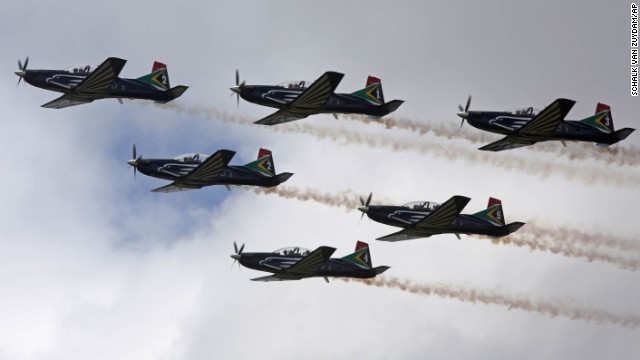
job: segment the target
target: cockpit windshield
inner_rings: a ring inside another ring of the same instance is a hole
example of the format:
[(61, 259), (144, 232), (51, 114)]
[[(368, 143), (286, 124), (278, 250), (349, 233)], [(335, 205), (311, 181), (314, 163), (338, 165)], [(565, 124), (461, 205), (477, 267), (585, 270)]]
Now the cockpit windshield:
[(65, 71), (72, 74), (85, 75), (86, 75), (92, 72), (98, 66), (84, 65), (80, 65), (76, 66), (70, 67), (64, 70)]
[(275, 253), (284, 256), (300, 256), (304, 257), (310, 254), (311, 250), (306, 248), (300, 247), (284, 247), (273, 252)]
[(208, 158), (208, 155), (195, 153), (186, 153), (188, 154), (184, 154), (173, 157), (172, 159), (175, 160), (185, 163), (198, 164), (202, 162), (207, 158)]
[(436, 209), (436, 208), (440, 206), (440, 204), (438, 203), (426, 201), (414, 201), (416, 202), (411, 202), (403, 205), (403, 207), (405, 207), (414, 210), (421, 210), (432, 211)]
[(541, 112), (541, 109), (530, 107), (520, 107), (512, 109), (505, 111), (513, 115), (520, 116), (530, 116), (532, 117), (536, 115)]
[(289, 81), (278, 84), (277, 86), (289, 89), (303, 89), (308, 87), (313, 83), (310, 81), (303, 80), (301, 81)]

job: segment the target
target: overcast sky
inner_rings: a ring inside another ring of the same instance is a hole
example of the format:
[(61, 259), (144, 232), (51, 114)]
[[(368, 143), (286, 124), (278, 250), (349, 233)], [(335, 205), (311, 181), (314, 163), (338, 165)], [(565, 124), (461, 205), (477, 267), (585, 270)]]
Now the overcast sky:
[[(476, 151), (483, 143), (468, 141), (482, 132), (467, 125), (452, 138), (319, 115), (298, 121), (343, 137), (337, 141), (297, 131), (283, 132), (264, 127), (230, 123), (204, 112), (221, 111), (255, 121), (274, 111), (229, 96), (236, 68), (247, 84), (275, 84), (288, 80), (313, 80), (329, 69), (346, 74), (337, 91), (350, 93), (364, 87), (368, 74), (382, 78), (386, 100), (406, 100), (393, 117), (451, 130), (458, 126), (457, 106), (473, 94), (471, 110), (494, 110), (525, 106), (544, 107), (560, 96), (578, 101), (567, 118), (577, 120), (592, 115), (598, 101), (611, 105), (616, 128), (638, 127), (640, 100), (629, 95), (629, 2), (567, 1), (402, 2), (354, 1), (293, 2), (289, 1), (216, 2), (88, 1), (3, 1), (0, 26), (2, 48), (0, 145), (5, 173), (0, 190), (2, 224), (0, 242), (0, 359), (131, 359), (318, 358), (575, 359), (637, 359), (640, 331), (609, 323), (600, 324), (516, 309), (336, 281), (326, 285), (323, 279), (261, 284), (248, 280), (267, 274), (232, 267), (233, 242), (246, 244), (246, 251), (269, 251), (289, 245), (337, 247), (336, 256), (351, 254), (357, 240), (369, 241), (374, 265), (392, 266), (385, 276), (426, 284), (446, 284), (545, 301), (569, 307), (591, 307), (630, 317), (640, 315), (640, 273), (606, 257), (640, 264), (638, 220), (640, 137), (636, 132), (619, 145), (618, 164), (603, 149), (573, 143), (538, 146), (497, 154)], [(373, 239), (397, 230), (365, 219), (356, 210), (220, 187), (167, 195), (149, 192), (167, 182), (138, 174), (136, 181), (128, 164), (133, 142), (144, 157), (167, 157), (188, 152), (212, 153), (223, 147), (237, 151), (232, 165), (253, 161), (260, 146), (273, 150), (277, 172), (295, 172), (285, 186), (355, 197), (373, 192), (373, 204), (388, 200), (399, 205), (414, 200), (445, 201), (454, 194), (472, 197), (464, 213), (482, 211), (491, 195), (502, 199), (507, 221), (526, 221), (531, 228), (552, 229), (553, 251), (543, 251), (471, 237), (447, 235), (398, 243), (382, 243)], [(120, 76), (134, 78), (149, 73), (154, 59), (167, 63), (172, 86), (183, 84), (191, 87), (174, 105), (203, 112), (185, 113), (143, 102), (104, 100), (59, 111), (39, 107), (60, 95), (27, 85), (16, 88), (17, 60), (29, 56), (30, 69), (55, 69), (81, 64), (98, 64), (111, 55), (129, 60)], [(594, 235), (594, 242), (617, 241), (628, 245), (625, 251), (610, 246), (574, 245), (577, 230)], [(377, 147), (351, 141), (348, 133), (378, 139)], [(562, 256), (570, 251), (596, 254), (594, 258)]]

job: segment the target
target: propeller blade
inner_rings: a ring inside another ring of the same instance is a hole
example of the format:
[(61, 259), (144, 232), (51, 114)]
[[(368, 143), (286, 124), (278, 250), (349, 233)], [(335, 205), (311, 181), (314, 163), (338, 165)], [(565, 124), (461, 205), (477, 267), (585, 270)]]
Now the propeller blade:
[(235, 82), (236, 86), (238, 86), (240, 81), (239, 80), (239, 73), (238, 69), (236, 69), (235, 76)]
[(460, 129), (461, 129), (464, 123), (465, 119), (463, 117), (460, 125)]
[(372, 197), (372, 192), (370, 192), (370, 194), (365, 204), (366, 207), (368, 207), (371, 201)]
[(471, 99), (471, 95), (469, 95), (465, 108), (464, 107), (464, 112), (467, 113), (468, 113), (468, 112), (470, 105)]
[(132, 155), (134, 156), (131, 158), (136, 159), (137, 159), (137, 153), (135, 144), (133, 144)]
[(359, 222), (360, 224), (365, 214), (364, 211), (361, 215), (361, 217)]
[(245, 246), (245, 244), (242, 244), (242, 245), (239, 250), (238, 253), (238, 254), (242, 254), (243, 250)]
[(239, 108), (239, 94), (236, 94), (237, 100), (237, 108)]
[(29, 57), (27, 56), (25, 61), (24, 66), (21, 70), (23, 70), (23, 71), (27, 69), (28, 64), (29, 60)]
[(237, 255), (238, 253), (238, 248), (236, 243), (234, 240), (234, 250)]
[(464, 112), (464, 109), (460, 103), (458, 106), (458, 108), (460, 112)]
[(134, 181), (136, 178), (137, 173), (137, 169), (135, 166), (134, 168)]
[(18, 81), (17, 86), (18, 87), (22, 79), (22, 76), (20, 76)]
[(18, 58), (18, 62), (19, 70), (24, 70), (22, 64), (20, 60)]
[(360, 199), (360, 202), (362, 206), (365, 206), (365, 202), (363, 198), (362, 197), (358, 198)]

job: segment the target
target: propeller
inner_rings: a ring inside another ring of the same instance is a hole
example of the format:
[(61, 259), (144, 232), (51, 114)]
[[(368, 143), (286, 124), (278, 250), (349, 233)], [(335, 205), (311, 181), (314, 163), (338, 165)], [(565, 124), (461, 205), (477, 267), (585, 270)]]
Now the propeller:
[(236, 68), (235, 77), (235, 84), (236, 86), (230, 89), (235, 93), (236, 93), (237, 99), (237, 105), (239, 108), (239, 98), (241, 90), (241, 88), (245, 85), (245, 81), (240, 82), (239, 72)]
[[(234, 266), (237, 261), (239, 261), (239, 260), (241, 256), (245, 245), (243, 243), (239, 249), (235, 241), (234, 242), (234, 248), (235, 254), (231, 255), (231, 259), (232, 257), (234, 260), (233, 264), (232, 262), (232, 267)], [(240, 264), (238, 264), (239, 266), (239, 270), (240, 268)]]
[(137, 153), (135, 144), (133, 144), (132, 155), (133, 155), (132, 160), (127, 161), (128, 164), (133, 167), (134, 171), (134, 179), (136, 178), (137, 170), (137, 166), (142, 158), (142, 156), (138, 157), (137, 158)]
[(372, 198), (372, 193), (371, 191), (366, 201), (361, 197), (360, 196), (360, 200), (361, 206), (357, 208), (362, 212), (362, 214), (360, 220), (361, 221), (367, 211)]
[(26, 74), (27, 66), (29, 61), (29, 57), (27, 56), (23, 65), (19, 59), (18, 61), (19, 71), (15, 72), (15, 74), (19, 76), (19, 80), (17, 85), (18, 87), (22, 79)]
[(466, 104), (464, 108), (459, 103), (458, 108), (460, 112), (457, 115), (462, 118), (460, 129), (463, 125), (465, 120), (468, 116), (468, 113), (470, 105), (471, 99), (471, 95), (469, 95)]

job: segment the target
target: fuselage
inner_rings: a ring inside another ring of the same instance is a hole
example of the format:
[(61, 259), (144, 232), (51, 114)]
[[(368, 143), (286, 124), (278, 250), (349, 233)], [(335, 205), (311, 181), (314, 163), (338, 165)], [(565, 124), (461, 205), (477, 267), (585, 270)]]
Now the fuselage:
[[(514, 114), (510, 112), (476, 111), (469, 111), (466, 118), (467, 122), (471, 125), (479, 129), (495, 133), (506, 135), (511, 135), (527, 123), (534, 117), (534, 113), (526, 114)], [(605, 144), (615, 142), (619, 140), (610, 133), (580, 121), (562, 120), (553, 133), (549, 136), (539, 139), (539, 141), (550, 140), (585, 141)]]
[[(198, 154), (198, 158), (194, 160), (191, 156), (187, 159), (141, 159), (137, 161), (136, 166), (137, 170), (146, 175), (158, 178), (179, 182), (179, 179), (190, 173), (207, 158)], [(201, 186), (218, 185), (248, 185), (270, 187), (278, 185), (281, 181), (276, 176), (270, 177), (266, 176), (242, 166), (237, 166), (229, 165), (224, 168), (219, 176), (214, 179), (202, 183)]]
[[(239, 259), (240, 264), (251, 269), (278, 274), (286, 274), (286, 272), (292, 265), (301, 260), (304, 256), (296, 255), (291, 255), (287, 256), (271, 252), (263, 253), (242, 253)], [(331, 258), (323, 264), (317, 272), (309, 277), (342, 277), (365, 278), (371, 278), (376, 276), (376, 272), (372, 269), (363, 268), (355, 264), (339, 258)]]
[[(239, 95), (245, 100), (257, 104), (280, 109), (285, 107), (296, 99), (305, 89), (304, 87), (290, 88), (279, 86), (249, 85), (240, 86), (240, 91)], [(378, 104), (366, 100), (351, 94), (346, 94), (332, 93), (321, 109), (317, 109), (317, 113), (345, 113), (362, 114), (380, 117), (388, 114), (389, 110)]]
[[(433, 210), (419, 209), (412, 209), (402, 206), (394, 206), (372, 205), (367, 208), (366, 214), (369, 218), (377, 222), (392, 226), (404, 228), (409, 228), (430, 214)], [(442, 229), (442, 233), (466, 234), (473, 234), (493, 236), (507, 236), (509, 232), (506, 227), (496, 225), (472, 215), (460, 214), (444, 229)]]
[[(36, 87), (52, 91), (64, 93), (73, 93), (73, 89), (86, 78), (89, 74), (74, 73), (63, 70), (26, 70), (23, 77), (26, 82)], [(155, 87), (135, 79), (116, 78), (106, 93), (99, 93), (100, 98), (120, 98), (143, 99), (161, 101), (169, 101), (176, 97), (169, 92)]]

